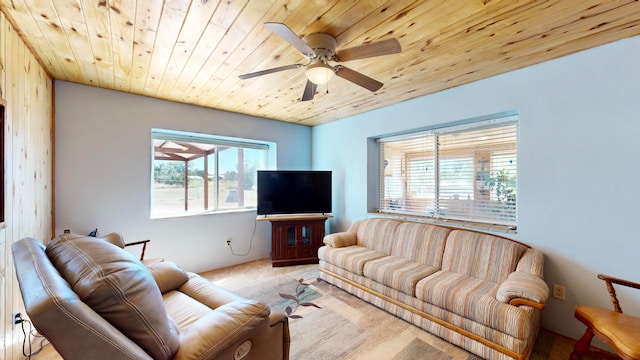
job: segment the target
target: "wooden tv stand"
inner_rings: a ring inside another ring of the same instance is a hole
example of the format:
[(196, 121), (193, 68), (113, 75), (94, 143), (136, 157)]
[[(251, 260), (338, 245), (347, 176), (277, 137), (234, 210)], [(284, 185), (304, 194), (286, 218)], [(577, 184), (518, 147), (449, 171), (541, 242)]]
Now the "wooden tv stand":
[(273, 267), (303, 264), (318, 263), (318, 250), (323, 244), (323, 240), (325, 233), (325, 221), (331, 215), (271, 215), (269, 216), (258, 216), (257, 220), (262, 221), (270, 221), (272, 225), (272, 248), (271, 255)]

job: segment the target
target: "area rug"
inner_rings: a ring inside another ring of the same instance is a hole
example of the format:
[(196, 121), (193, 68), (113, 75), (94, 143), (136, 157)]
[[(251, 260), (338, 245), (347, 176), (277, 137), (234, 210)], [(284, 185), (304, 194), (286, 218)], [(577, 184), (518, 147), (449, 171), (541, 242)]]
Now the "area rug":
[[(269, 304), (272, 310), (288, 314), (289, 318), (291, 338), (291, 359), (297, 360), (372, 359), (398, 360), (413, 359), (458, 360), (476, 360), (481, 359), (460, 348), (434, 336), (409, 323), (394, 316), (332, 285), (318, 279), (318, 265), (309, 265), (280, 268), (271, 268), (269, 263), (259, 261), (248, 264), (203, 274), (207, 279), (242, 296), (262, 301)], [(553, 337), (541, 332), (530, 360), (545, 360), (549, 359)]]

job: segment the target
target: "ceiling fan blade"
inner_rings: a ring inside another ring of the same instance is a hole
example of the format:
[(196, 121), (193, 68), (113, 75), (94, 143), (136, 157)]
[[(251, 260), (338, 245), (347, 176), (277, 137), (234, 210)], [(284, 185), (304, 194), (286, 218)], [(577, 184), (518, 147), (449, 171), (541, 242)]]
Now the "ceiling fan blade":
[(340, 65), (335, 66), (335, 74), (358, 85), (367, 89), (374, 92), (380, 89), (384, 84), (363, 74), (353, 70)]
[(336, 55), (338, 61), (348, 61), (391, 54), (400, 53), (401, 51), (401, 46), (399, 42), (396, 38), (389, 38), (384, 40), (349, 48), (342, 50), (337, 50)]
[(311, 57), (315, 55), (314, 51), (296, 34), (289, 28), (285, 24), (279, 23), (273, 23), (269, 22), (264, 24), (268, 28), (273, 32), (278, 35), (283, 39), (288, 42), (306, 56)]
[(295, 64), (291, 65), (288, 65), (259, 71), (240, 75), (239, 76), (240, 79), (247, 79), (272, 73), (278, 72), (281, 71), (293, 69), (302, 67), (302, 65), (300, 64)]
[(301, 99), (303, 101), (308, 101), (313, 99), (316, 91), (317, 85), (309, 80), (307, 80), (303, 95)]

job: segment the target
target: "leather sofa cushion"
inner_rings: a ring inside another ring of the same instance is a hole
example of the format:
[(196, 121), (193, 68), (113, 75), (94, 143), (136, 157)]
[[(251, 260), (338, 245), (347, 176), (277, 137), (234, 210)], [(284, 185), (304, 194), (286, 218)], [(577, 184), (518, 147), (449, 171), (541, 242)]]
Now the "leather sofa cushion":
[(105, 241), (89, 237), (72, 238), (62, 235), (53, 240), (46, 248), (46, 254), (77, 295), (90, 307), (143, 349), (155, 359), (169, 359), (177, 352), (179, 345), (179, 337), (176, 324), (169, 318), (165, 310), (161, 293), (149, 271), (132, 255), (116, 246)]
[(124, 249), (126, 245), (123, 238), (120, 233), (113, 232), (101, 237), (101, 238), (108, 242), (117, 246)]

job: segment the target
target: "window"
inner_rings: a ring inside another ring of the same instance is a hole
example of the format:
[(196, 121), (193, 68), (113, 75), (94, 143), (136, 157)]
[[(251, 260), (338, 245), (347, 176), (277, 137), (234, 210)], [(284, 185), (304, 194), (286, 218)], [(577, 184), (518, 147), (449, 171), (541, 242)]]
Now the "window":
[(252, 209), (257, 207), (257, 170), (267, 169), (269, 144), (265, 142), (200, 134), (154, 129), (152, 133), (153, 158), (152, 163), (152, 217), (161, 217), (238, 209)]
[(430, 217), (438, 219), (455, 220), (504, 225), (514, 228), (517, 224), (517, 116), (505, 116), (497, 118), (459, 125), (379, 138), (378, 143), (380, 164), (378, 210), (383, 213)]

